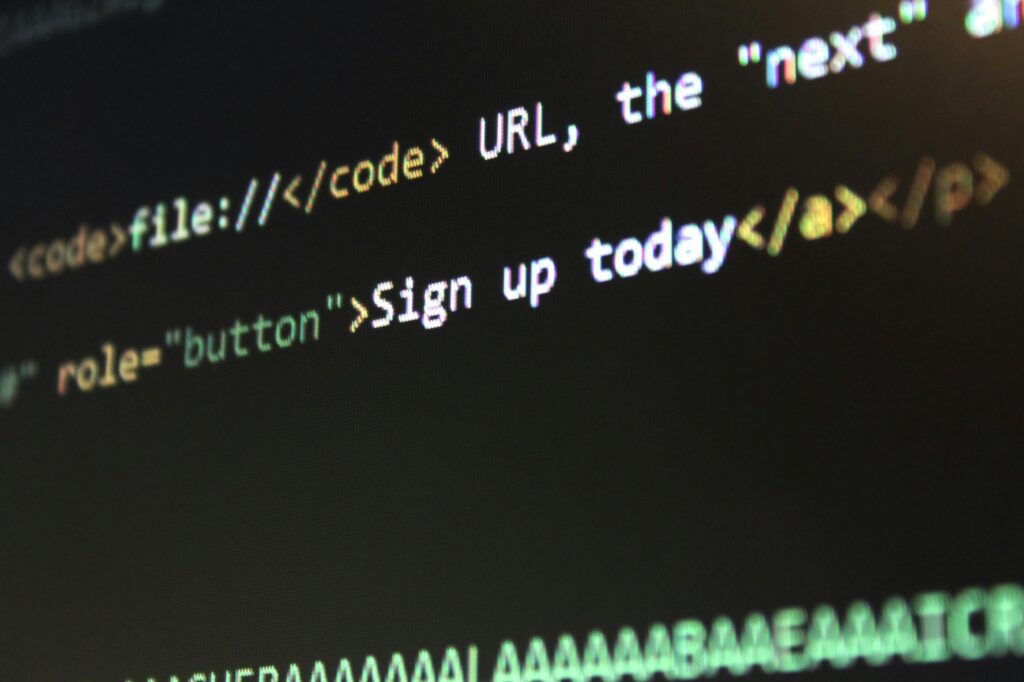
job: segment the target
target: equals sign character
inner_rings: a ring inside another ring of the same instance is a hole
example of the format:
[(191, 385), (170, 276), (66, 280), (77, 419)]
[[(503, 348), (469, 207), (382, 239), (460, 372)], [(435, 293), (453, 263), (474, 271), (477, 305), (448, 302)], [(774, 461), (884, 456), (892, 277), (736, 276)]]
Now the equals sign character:
[(160, 347), (150, 347), (152, 348), (143, 349), (141, 356), (141, 365), (146, 368), (160, 365), (162, 361), (162, 352)]

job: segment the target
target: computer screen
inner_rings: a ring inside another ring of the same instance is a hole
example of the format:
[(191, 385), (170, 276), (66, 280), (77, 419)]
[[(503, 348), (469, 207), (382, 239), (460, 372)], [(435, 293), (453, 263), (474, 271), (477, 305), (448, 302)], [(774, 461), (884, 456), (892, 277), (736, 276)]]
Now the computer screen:
[(3, 3), (0, 18), (0, 677), (6, 680), (109, 682), (649, 682), (789, 676), (796, 680), (1019, 680), (1024, 672), (1024, 191), (1024, 32), (1021, 0), (695, 0), (237, 3), (178, 0), (26, 0)]

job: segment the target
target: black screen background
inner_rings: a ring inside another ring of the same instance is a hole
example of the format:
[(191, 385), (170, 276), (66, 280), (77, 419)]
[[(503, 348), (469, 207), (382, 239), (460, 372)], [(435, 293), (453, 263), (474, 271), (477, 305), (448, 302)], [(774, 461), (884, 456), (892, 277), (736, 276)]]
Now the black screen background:
[[(0, 285), (1, 358), (37, 357), (43, 374), (0, 420), (0, 650), (9, 679), (135, 679), (233, 667), (478, 643), (487, 659), (500, 640), (729, 614), (1019, 580), (1022, 567), (1021, 463), (1024, 201), (1013, 183), (988, 208), (967, 210), (949, 229), (925, 224), (913, 231), (866, 219), (849, 235), (811, 244), (793, 239), (777, 260), (735, 244), (721, 272), (708, 278), (691, 268), (595, 286), (581, 252), (590, 239), (648, 235), (666, 214), (679, 223), (738, 214), (763, 201), (773, 214), (787, 186), (828, 193), (839, 181), (866, 192), (891, 171), (909, 180), (920, 156), (966, 161), (983, 149), (1017, 173), (1023, 169), (1020, 35), (972, 41), (963, 32), (961, 3), (934, 3), (928, 25), (900, 31), (898, 60), (776, 92), (735, 63), (735, 46), (751, 38), (790, 43), (860, 22), (881, 4), (792, 2), (466, 3), (172, 3), (153, 17), (129, 17), (12, 54), (0, 63), (1, 251), (72, 232), (80, 221), (129, 220), (137, 206), (176, 198), (239, 200), (250, 177), (382, 155), (391, 144), (447, 143), (453, 157), (441, 175), (275, 221), (267, 231), (211, 237), (37, 283)], [(99, 343), (154, 344), (171, 327), (220, 328), (235, 320), (307, 309), (335, 290), (367, 300), (376, 282), (413, 275), (421, 282), (471, 274), (475, 307), (434, 333), (412, 324), (350, 335), (338, 317), (320, 343), (188, 371), (172, 363), (127, 387), (58, 399), (53, 390), (58, 362), (98, 353)], [(483, 164), (476, 151), (478, 118), (541, 99), (553, 121), (580, 125), (581, 145), (571, 154), (542, 150)], [(626, 127), (613, 97), (623, 80), (640, 81), (648, 68), (667, 78), (698, 69), (707, 86), (701, 110)], [(501, 299), (501, 267), (544, 255), (557, 259), (559, 283), (537, 311)], [(1007, 679), (1020, 669), (1008, 661), (871, 671), (876, 679)], [(807, 677), (861, 677), (822, 670)]]

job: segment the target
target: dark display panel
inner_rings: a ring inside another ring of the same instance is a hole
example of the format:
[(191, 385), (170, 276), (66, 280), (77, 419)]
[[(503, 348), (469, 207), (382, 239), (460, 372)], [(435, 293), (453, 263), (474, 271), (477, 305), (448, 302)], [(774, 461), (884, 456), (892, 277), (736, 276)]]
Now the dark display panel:
[(1024, 652), (1024, 466), (1024, 221), (1020, 2), (943, 1), (220, 3), (154, 1), (15, 3), (0, 13), (0, 258), (0, 539), (0, 649), (4, 679), (224, 682), (615, 682), (800, 673), (800, 679), (1019, 680)]

